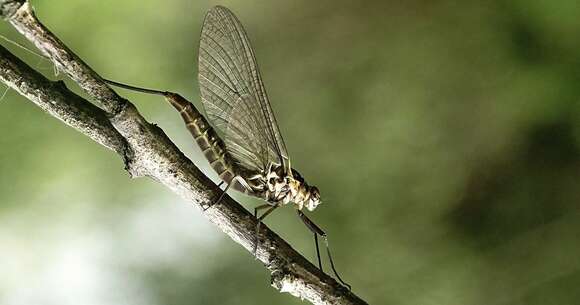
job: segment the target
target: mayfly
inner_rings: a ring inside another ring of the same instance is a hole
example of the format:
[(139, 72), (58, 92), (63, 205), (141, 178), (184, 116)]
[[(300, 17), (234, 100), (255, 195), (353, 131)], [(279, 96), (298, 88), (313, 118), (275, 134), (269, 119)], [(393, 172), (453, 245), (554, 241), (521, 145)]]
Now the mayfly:
[(296, 170), (291, 167), (289, 156), (268, 99), (258, 68), (254, 53), (242, 24), (230, 10), (221, 6), (216, 6), (206, 14), (201, 33), (198, 63), (199, 67), (198, 78), (203, 106), (207, 115), (207, 119), (186, 99), (175, 93), (135, 87), (111, 81), (106, 81), (113, 85), (142, 92), (162, 95), (172, 105), (178, 110), (187, 127), (212, 167), (227, 185), (223, 193), (214, 204), (218, 203), (230, 188), (264, 200), (268, 203), (255, 207), (254, 214), (257, 218), (258, 210), (266, 210), (258, 219), (254, 249), (254, 255), (257, 251), (259, 226), (266, 216), (280, 206), (293, 203), (298, 216), (314, 235), (319, 266), (322, 271), (318, 239), (318, 235), (324, 239), (331, 268), (339, 281), (350, 289), (350, 285), (346, 284), (337, 273), (330, 252), (326, 233), (304, 214), (303, 209), (313, 211), (321, 202), (319, 188), (308, 184)]

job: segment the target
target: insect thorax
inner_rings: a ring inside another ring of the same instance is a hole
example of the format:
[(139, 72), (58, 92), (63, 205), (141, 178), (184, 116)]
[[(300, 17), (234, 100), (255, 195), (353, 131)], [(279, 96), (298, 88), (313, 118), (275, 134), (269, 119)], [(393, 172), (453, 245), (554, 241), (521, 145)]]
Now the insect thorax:
[(294, 203), (299, 210), (305, 207), (312, 211), (319, 203), (319, 194), (317, 188), (307, 184), (299, 173), (293, 169), (291, 175), (286, 174), (283, 167), (275, 164), (269, 166), (266, 171), (255, 174), (245, 179), (252, 190), (250, 194), (263, 199), (270, 203), (274, 204), (285, 205), (289, 203)]

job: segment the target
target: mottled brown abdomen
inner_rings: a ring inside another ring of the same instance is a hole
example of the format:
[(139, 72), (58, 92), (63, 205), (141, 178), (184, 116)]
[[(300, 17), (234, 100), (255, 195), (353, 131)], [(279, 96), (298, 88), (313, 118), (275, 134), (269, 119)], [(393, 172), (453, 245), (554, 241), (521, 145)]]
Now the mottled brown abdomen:
[(187, 127), (212, 167), (223, 181), (229, 184), (236, 174), (235, 166), (231, 161), (228, 155), (223, 142), (217, 135), (214, 129), (210, 126), (208, 122), (194, 106), (194, 105), (179, 95), (174, 93), (166, 93), (165, 97), (171, 105), (179, 111)]

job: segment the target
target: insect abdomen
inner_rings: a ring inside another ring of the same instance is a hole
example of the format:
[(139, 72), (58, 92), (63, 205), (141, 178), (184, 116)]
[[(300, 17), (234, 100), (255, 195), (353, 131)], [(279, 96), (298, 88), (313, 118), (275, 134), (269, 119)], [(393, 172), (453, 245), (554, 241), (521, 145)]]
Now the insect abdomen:
[(222, 140), (218, 137), (214, 129), (210, 126), (208, 122), (194, 106), (194, 105), (179, 95), (174, 93), (167, 93), (165, 96), (171, 105), (179, 111), (188, 129), (194, 138), (210, 164), (223, 181), (229, 184), (235, 175), (234, 170), (225, 149), (225, 145)]

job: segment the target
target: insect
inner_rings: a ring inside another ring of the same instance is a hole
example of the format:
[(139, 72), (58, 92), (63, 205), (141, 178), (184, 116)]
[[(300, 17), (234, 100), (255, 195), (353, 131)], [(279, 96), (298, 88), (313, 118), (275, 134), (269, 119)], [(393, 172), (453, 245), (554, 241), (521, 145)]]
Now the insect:
[[(202, 103), (208, 118), (202, 115), (189, 101), (175, 93), (135, 87), (107, 80), (109, 84), (128, 89), (164, 96), (168, 102), (178, 110), (187, 127), (212, 167), (227, 185), (224, 191), (214, 204), (219, 203), (226, 192), (231, 188), (249, 195), (263, 199), (267, 203), (254, 208), (254, 215), (258, 218), (254, 255), (257, 251), (259, 227), (264, 218), (277, 208), (284, 205), (293, 204), (300, 219), (314, 235), (319, 266), (322, 271), (322, 266), (318, 241), (318, 235), (324, 239), (331, 268), (339, 281), (350, 289), (350, 286), (341, 279), (336, 270), (331, 256), (326, 233), (305, 215), (303, 208), (313, 212), (321, 202), (320, 192), (317, 187), (308, 184), (298, 172), (292, 168), (286, 147), (280, 132), (260, 75), (254, 53), (247, 35), (241, 23), (228, 8), (217, 6), (208, 11), (204, 19), (200, 41), (198, 63), (199, 67), (198, 78)], [(262, 215), (258, 217), (259, 210), (265, 210)]]

